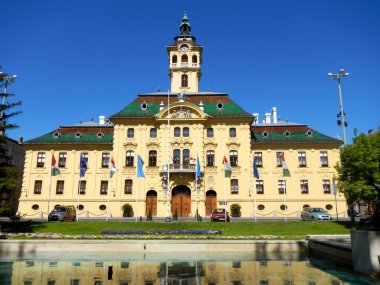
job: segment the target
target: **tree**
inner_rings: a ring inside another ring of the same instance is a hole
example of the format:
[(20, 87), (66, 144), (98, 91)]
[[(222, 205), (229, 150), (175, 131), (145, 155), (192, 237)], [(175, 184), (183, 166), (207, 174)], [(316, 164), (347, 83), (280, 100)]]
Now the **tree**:
[(345, 147), (341, 153), (341, 162), (336, 165), (335, 167), (338, 173), (338, 190), (346, 195), (347, 202), (350, 207), (356, 202), (362, 201), (369, 205), (375, 201), (378, 196), (374, 183), (380, 183), (380, 134), (379, 132), (374, 136), (368, 136), (361, 134), (355, 138), (354, 143)]
[(18, 201), (21, 185), (22, 171), (11, 164), (11, 157), (8, 156), (5, 146), (7, 139), (5, 131), (9, 129), (17, 128), (17, 125), (8, 123), (9, 119), (21, 113), (20, 111), (12, 112), (11, 110), (15, 107), (21, 105), (21, 101), (11, 103), (7, 101), (8, 98), (14, 95), (7, 92), (10, 83), (14, 82), (17, 77), (16, 75), (10, 76), (6, 73), (0, 72), (0, 88), (3, 92), (0, 91), (0, 97), (1, 101), (0, 108), (0, 195), (8, 197), (5, 205), (0, 206), (0, 214), (8, 216), (14, 216), (17, 206), (13, 201)]

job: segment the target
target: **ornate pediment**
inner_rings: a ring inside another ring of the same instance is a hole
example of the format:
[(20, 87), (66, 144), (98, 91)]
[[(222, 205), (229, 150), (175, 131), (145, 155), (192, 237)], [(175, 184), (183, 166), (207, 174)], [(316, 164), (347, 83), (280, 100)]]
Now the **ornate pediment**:
[(171, 104), (169, 110), (166, 108), (162, 109), (156, 116), (157, 120), (167, 120), (168, 118), (171, 120), (184, 120), (188, 121), (195, 120), (206, 120), (209, 116), (201, 109), (196, 105), (191, 103), (185, 102), (179, 102)]

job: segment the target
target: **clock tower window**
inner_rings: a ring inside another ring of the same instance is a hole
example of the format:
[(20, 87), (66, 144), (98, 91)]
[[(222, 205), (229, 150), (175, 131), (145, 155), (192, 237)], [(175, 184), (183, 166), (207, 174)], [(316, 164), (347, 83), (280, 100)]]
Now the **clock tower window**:
[(177, 56), (175, 55), (173, 55), (172, 59), (172, 63), (177, 63)]
[(182, 55), (181, 60), (181, 65), (183, 66), (187, 66), (188, 62), (188, 56), (186, 55)]
[(181, 87), (188, 87), (188, 76), (185, 74), (184, 73), (181, 77)]
[(198, 56), (194, 55), (192, 57), (192, 63), (197, 63), (197, 57)]

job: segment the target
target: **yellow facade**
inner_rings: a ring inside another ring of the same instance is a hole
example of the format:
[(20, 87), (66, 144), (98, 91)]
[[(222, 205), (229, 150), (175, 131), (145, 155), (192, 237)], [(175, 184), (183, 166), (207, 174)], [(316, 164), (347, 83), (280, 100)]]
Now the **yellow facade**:
[[(338, 194), (336, 201), (333, 193), (334, 165), (338, 162), (340, 141), (327, 137), (303, 125), (280, 122), (260, 124), (254, 123), (254, 117), (240, 107), (225, 93), (199, 92), (200, 67), (202, 56), (202, 47), (197, 44), (187, 25), (187, 21), (182, 21), (180, 32), (173, 44), (167, 47), (169, 58), (169, 73), (172, 88), (169, 93), (160, 92), (138, 95), (135, 100), (118, 113), (110, 117), (110, 123), (101, 118), (99, 123), (91, 122), (61, 127), (54, 131), (25, 143), (26, 152), (24, 176), (19, 211), (24, 217), (44, 217), (56, 205), (76, 205), (78, 218), (91, 217), (123, 217), (122, 206), (127, 203), (133, 206), (134, 217), (146, 217), (151, 209), (153, 217), (193, 217), (197, 212), (203, 217), (208, 216), (214, 207), (230, 209), (231, 204), (240, 204), (242, 218), (265, 217), (273, 218), (298, 217), (304, 205), (324, 208), (334, 215), (345, 216), (345, 199)], [(284, 152), (291, 177), (285, 177), (276, 162), (278, 152)], [(253, 166), (254, 156), (260, 152), (262, 165), (258, 165), (259, 179), (254, 179)], [(80, 157), (84, 152), (88, 161), (87, 172), (80, 178)], [(225, 178), (223, 161), (224, 156), (232, 166), (232, 178)], [(51, 163), (53, 154), (58, 163), (60, 175), (51, 177)], [(139, 155), (145, 163), (142, 169), (146, 177), (136, 178)], [(108, 166), (112, 156), (117, 170), (111, 179)], [(286, 196), (279, 192), (279, 182), (286, 184)], [(86, 184), (84, 192), (78, 196), (79, 182)], [(196, 180), (197, 158), (199, 158), (200, 178)], [(300, 165), (300, 152), (306, 161), (306, 165)], [(322, 166), (320, 153), (329, 162)], [(307, 193), (301, 191), (301, 183), (307, 186)], [(262, 183), (263, 191), (258, 191), (257, 183)]]

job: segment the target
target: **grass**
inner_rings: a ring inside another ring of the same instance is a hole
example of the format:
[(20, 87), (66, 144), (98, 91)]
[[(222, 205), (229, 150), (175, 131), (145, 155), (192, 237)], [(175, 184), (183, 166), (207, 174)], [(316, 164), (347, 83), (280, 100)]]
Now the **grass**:
[(1, 231), (7, 233), (56, 233), (70, 235), (99, 235), (102, 230), (221, 230), (223, 236), (229, 237), (236, 236), (252, 236), (263, 235), (288, 236), (300, 239), (304, 238), (309, 234), (349, 234), (351, 229), (355, 229), (355, 225), (350, 222), (305, 222), (299, 221), (279, 222), (243, 222), (225, 223), (221, 222), (217, 223), (205, 222), (198, 223), (194, 222), (173, 222), (169, 223), (149, 222), (76, 222), (39, 222), (27, 221), (25, 222), (5, 222), (1, 223)]

